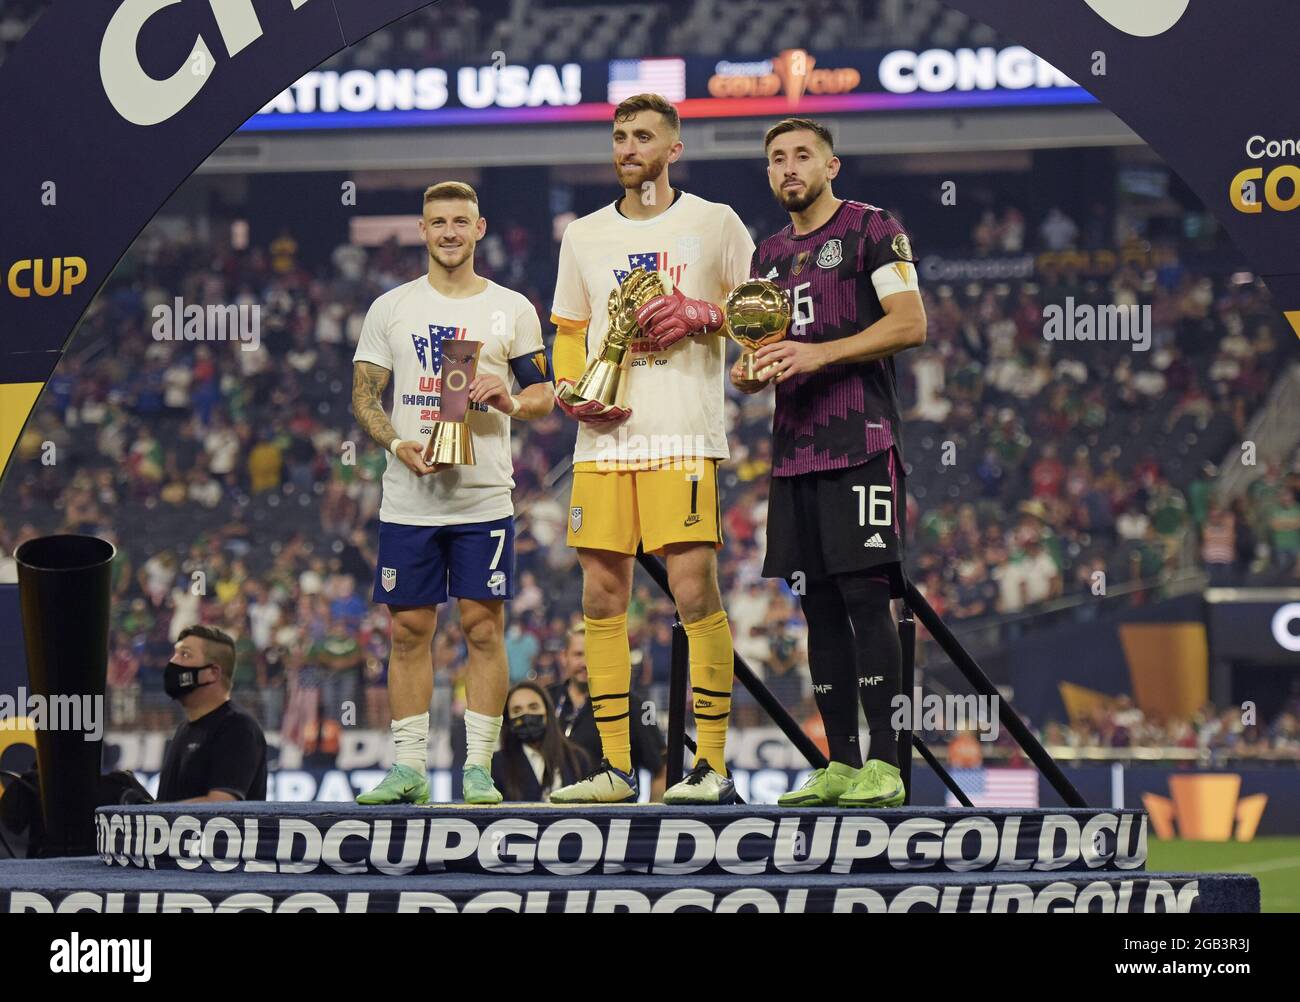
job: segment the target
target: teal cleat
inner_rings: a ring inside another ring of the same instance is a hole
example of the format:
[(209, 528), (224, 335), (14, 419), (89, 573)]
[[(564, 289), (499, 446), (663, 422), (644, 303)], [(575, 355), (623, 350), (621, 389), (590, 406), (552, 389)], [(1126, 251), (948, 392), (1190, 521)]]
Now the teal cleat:
[(429, 802), (429, 787), (426, 775), (407, 766), (394, 764), (380, 783), (375, 788), (356, 797), (356, 802), (365, 805), (389, 805), (402, 803), (425, 804)]
[(882, 761), (872, 759), (858, 773), (854, 785), (839, 798), (838, 805), (843, 808), (876, 808), (901, 806), (905, 798), (905, 788), (898, 768)]
[(463, 795), (465, 803), (475, 805), (489, 805), (501, 803), (504, 797), (495, 786), (489, 773), (486, 769), (478, 765), (466, 765), (463, 770)]
[(858, 777), (859, 770), (845, 763), (832, 761), (827, 768), (815, 770), (799, 789), (790, 791), (779, 796), (778, 805), (788, 807), (812, 807), (837, 806), (841, 796), (851, 789)]

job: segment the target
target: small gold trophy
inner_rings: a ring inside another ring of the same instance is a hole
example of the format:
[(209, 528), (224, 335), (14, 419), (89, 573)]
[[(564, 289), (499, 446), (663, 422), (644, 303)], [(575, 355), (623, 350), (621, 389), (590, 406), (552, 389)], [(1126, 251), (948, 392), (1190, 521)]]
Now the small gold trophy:
[(577, 406), (590, 401), (596, 401), (606, 406), (618, 406), (626, 382), (623, 377), (628, 368), (631, 342), (641, 333), (635, 318), (637, 311), (656, 296), (671, 294), (673, 281), (667, 274), (638, 268), (630, 273), (617, 288), (611, 291), (607, 304), (609, 325), (596, 358), (591, 361), (576, 384), (562, 388), (558, 394), (566, 405)]
[(475, 377), (478, 358), (483, 342), (449, 339), (442, 341), (441, 352), (439, 418), (435, 423), (423, 458), (427, 464), (471, 465), (475, 463), (471, 431), (467, 420), (469, 408), (469, 387)]
[(738, 285), (728, 296), (724, 306), (727, 334), (744, 349), (741, 357), (742, 377), (745, 381), (765, 381), (768, 367), (760, 371), (756, 368), (755, 353), (762, 346), (778, 342), (785, 337), (792, 318), (792, 307), (788, 294), (773, 282), (766, 279), (752, 279)]

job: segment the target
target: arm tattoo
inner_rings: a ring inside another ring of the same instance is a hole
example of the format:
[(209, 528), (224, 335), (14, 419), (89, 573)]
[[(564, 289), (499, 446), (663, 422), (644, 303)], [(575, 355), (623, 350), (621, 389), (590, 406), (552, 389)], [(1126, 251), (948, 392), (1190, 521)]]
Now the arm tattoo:
[(386, 450), (392, 441), (398, 437), (383, 407), (382, 397), (391, 375), (391, 371), (377, 364), (362, 361), (354, 364), (354, 378), (352, 392), (352, 409), (359, 426), (378, 444)]

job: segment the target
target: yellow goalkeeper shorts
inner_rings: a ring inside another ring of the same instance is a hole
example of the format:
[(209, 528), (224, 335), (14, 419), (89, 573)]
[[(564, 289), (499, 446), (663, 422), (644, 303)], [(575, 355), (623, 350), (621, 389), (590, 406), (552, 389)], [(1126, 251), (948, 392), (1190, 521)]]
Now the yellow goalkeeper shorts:
[(567, 542), (569, 546), (635, 554), (639, 542), (647, 553), (660, 553), (668, 543), (707, 542), (719, 547), (723, 543), (717, 474), (718, 460), (702, 459), (686, 464), (671, 465), (656, 469), (599, 471), (583, 468), (596, 465), (584, 463), (576, 465), (570, 502)]

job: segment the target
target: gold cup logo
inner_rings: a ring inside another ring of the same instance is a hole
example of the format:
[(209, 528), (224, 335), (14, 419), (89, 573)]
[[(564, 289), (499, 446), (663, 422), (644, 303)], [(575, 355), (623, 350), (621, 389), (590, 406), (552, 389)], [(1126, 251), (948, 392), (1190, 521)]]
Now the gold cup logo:
[(655, 297), (672, 293), (672, 281), (668, 275), (639, 268), (631, 272), (618, 287), (611, 291), (607, 304), (609, 326), (596, 357), (589, 364), (577, 383), (560, 389), (559, 395), (567, 405), (577, 406), (592, 400), (607, 406), (619, 406), (626, 384), (624, 373), (628, 370), (631, 343), (641, 334), (636, 319), (637, 311)]
[(792, 307), (788, 294), (773, 282), (766, 279), (752, 279), (738, 285), (728, 296), (724, 307), (727, 334), (744, 349), (741, 358), (742, 378), (746, 381), (765, 380), (770, 366), (758, 371), (754, 355), (760, 347), (778, 342), (786, 336), (792, 317)]

